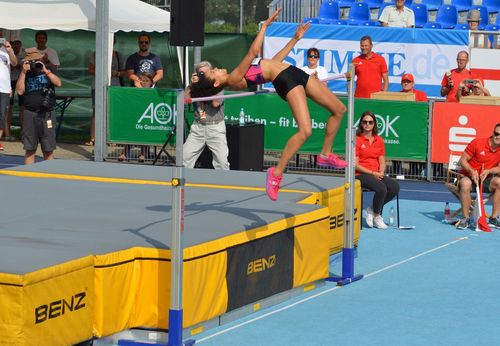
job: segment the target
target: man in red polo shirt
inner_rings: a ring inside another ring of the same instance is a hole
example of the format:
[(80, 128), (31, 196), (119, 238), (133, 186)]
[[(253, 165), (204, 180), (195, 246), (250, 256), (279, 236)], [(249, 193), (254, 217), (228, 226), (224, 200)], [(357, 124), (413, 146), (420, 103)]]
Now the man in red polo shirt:
[[(469, 58), (468, 52), (464, 51), (460, 51), (457, 55), (457, 68), (447, 72), (444, 74), (441, 84), (441, 96), (446, 96), (446, 102), (459, 102), (456, 96), (456, 94), (461, 82), (466, 79), (474, 80), (479, 78), (466, 68)], [(484, 85), (484, 81), (481, 80), (482, 85)], [(462, 96), (467, 96), (467, 94), (462, 94)]]
[(353, 59), (353, 63), (355, 67), (355, 74), (357, 77), (354, 97), (370, 98), (372, 93), (382, 91), (387, 91), (389, 85), (387, 64), (384, 58), (372, 51), (373, 45), (372, 40), (370, 36), (363, 36), (360, 40), (360, 45), (361, 55)]
[(464, 229), (469, 226), (469, 210), (471, 203), (471, 190), (478, 184), (480, 179), (483, 181), (484, 191), (492, 193), (492, 213), (488, 222), (492, 227), (500, 228), (500, 219), (499, 219), (500, 205), (500, 122), (494, 126), (493, 136), (486, 138), (477, 138), (469, 143), (461, 157), (459, 163), (462, 168), (460, 173), (464, 175), (459, 181), (460, 199), (463, 213), (463, 217), (457, 225), (457, 228)]
[(428, 98), (425, 92), (423, 91), (418, 90), (414, 89), (414, 78), (412, 74), (404, 74), (401, 79), (401, 82), (402, 88), (401, 92), (410, 93), (414, 93), (415, 95), (415, 101), (428, 101)]

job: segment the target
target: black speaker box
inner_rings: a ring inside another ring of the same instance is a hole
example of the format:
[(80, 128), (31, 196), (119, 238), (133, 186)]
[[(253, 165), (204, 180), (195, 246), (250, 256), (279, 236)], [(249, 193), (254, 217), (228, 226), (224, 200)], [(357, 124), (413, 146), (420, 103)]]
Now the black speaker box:
[(204, 28), (205, 6), (205, 0), (171, 0), (170, 34), (170, 44), (173, 46), (204, 46)]
[[(236, 124), (226, 124), (226, 134), (229, 150), (229, 161), (231, 170), (263, 171), (264, 149), (264, 125), (251, 123), (243, 126)], [(196, 164), (196, 167), (203, 168), (213, 168), (212, 161), (212, 153), (206, 146)]]

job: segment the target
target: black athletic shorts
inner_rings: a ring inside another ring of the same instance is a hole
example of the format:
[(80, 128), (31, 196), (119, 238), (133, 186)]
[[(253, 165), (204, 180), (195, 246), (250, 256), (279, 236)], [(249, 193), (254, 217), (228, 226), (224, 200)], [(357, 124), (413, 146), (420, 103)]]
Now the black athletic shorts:
[[(489, 188), (491, 181), (494, 176), (489, 175), (483, 182), (483, 193), (488, 193), (490, 192)], [(473, 181), (472, 183), (471, 192), (475, 192), (476, 188), (476, 185)], [(468, 178), (472, 181), (473, 180), (469, 178), (471, 177), (466, 177)]]
[(23, 123), (23, 130), (22, 139), (25, 151), (35, 151), (40, 143), (43, 152), (50, 152), (56, 150), (56, 119), (53, 111), (45, 112), (35, 112), (25, 109)]
[(305, 88), (309, 78), (308, 74), (302, 70), (292, 65), (291, 65), (279, 73), (277, 77), (272, 81), (272, 83), (277, 93), (280, 97), (286, 101), (286, 96), (290, 90), (299, 85), (301, 85)]

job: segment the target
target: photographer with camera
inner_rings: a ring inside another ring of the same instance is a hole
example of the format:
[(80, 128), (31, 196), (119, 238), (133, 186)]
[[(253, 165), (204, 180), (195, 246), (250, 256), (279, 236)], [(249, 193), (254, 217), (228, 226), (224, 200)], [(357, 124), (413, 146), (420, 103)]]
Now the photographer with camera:
[(53, 111), (56, 103), (55, 91), (55, 87), (61, 87), (62, 83), (60, 79), (50, 70), (45, 65), (42, 61), (43, 55), (36, 50), (26, 50), (26, 54), (16, 87), (17, 95), (24, 95), (25, 112), (23, 122), (23, 130), (22, 139), (25, 151), (25, 155), (24, 164), (30, 164), (35, 162), (35, 153), (40, 142), (44, 160), (49, 160), (53, 159), (53, 152), (56, 147), (56, 119)]
[[(10, 98), (12, 91), (10, 82), (11, 66), (13, 67), (17, 65), (17, 59), (10, 42), (5, 40), (6, 39), (0, 36), (0, 139), (3, 133), (6, 116)], [(0, 151), (4, 150), (3, 146), (0, 142)]]
[(456, 96), (459, 101), (461, 97), (466, 96), (472, 95), (477, 96), (491, 96), (489, 90), (484, 87), (480, 79), (464, 79), (459, 85)]
[(478, 80), (477, 76), (474, 75), (471, 71), (466, 68), (469, 60), (469, 53), (465, 51), (460, 51), (457, 55), (457, 68), (447, 72), (444, 74), (441, 84), (441, 96), (446, 96), (446, 102), (459, 102), (456, 96), (461, 82), (466, 79), (474, 80)]
[[(229, 152), (226, 136), (226, 125), (224, 119), (224, 104), (222, 99), (203, 102), (195, 102), (194, 120), (191, 125), (189, 135), (186, 140), (183, 147), (184, 152), (183, 157), (183, 165), (188, 168), (193, 168), (196, 162), (206, 146), (211, 150), (213, 158), (212, 163), (215, 169), (229, 170), (228, 156)], [(186, 88), (186, 98), (191, 97), (190, 92), (192, 83), (201, 83), (206, 79), (205, 74), (209, 74), (213, 66), (207, 61), (203, 61), (196, 65), (195, 72), (191, 77), (191, 85)], [(217, 95), (223, 95), (222, 91)]]

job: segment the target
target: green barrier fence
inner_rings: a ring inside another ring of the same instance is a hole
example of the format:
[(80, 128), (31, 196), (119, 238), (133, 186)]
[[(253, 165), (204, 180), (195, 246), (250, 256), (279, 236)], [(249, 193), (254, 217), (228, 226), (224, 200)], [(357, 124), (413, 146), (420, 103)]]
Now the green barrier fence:
[[(163, 89), (116, 88), (109, 88), (109, 141), (114, 142), (138, 144), (163, 144), (175, 125), (175, 91)], [(379, 133), (385, 140), (387, 157), (392, 159), (415, 160), (423, 161), (427, 158), (428, 116), (428, 104), (423, 102), (411, 102), (358, 99), (355, 103), (355, 112), (356, 126), (362, 111), (369, 110), (375, 112), (379, 126)], [(229, 99), (225, 102), (226, 121), (235, 121), (239, 119), (240, 108), (244, 108), (247, 120), (265, 124), (265, 151), (281, 151), (291, 135), (296, 132), (297, 127), (287, 103), (274, 94), (260, 94), (249, 97)], [(317, 153), (321, 150), (328, 113), (321, 107), (310, 100), (309, 107), (313, 129), (312, 134), (301, 149), (301, 153)], [(334, 150), (339, 153), (345, 152), (345, 132), (347, 117), (344, 117), (334, 143)], [(193, 114), (187, 111), (186, 116), (190, 124)], [(347, 98), (341, 98), (342, 102), (347, 103)]]

